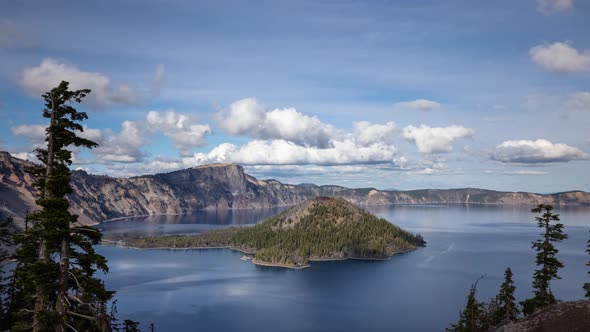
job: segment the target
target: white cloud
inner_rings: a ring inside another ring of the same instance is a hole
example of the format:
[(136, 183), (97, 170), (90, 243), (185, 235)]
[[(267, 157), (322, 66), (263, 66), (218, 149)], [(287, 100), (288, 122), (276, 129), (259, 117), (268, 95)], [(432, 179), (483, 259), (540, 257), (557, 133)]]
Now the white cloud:
[(572, 109), (580, 110), (585, 111), (590, 111), (590, 92), (578, 92), (574, 94), (573, 94), (569, 100), (567, 104), (568, 107)]
[(96, 129), (88, 128), (85, 124), (83, 127), (83, 131), (78, 133), (78, 136), (95, 142), (100, 144), (101, 143), (103, 139), (103, 135), (101, 130), (100, 129)]
[(168, 137), (173, 140), (177, 147), (183, 155), (189, 155), (192, 148), (199, 147), (206, 144), (206, 135), (210, 134), (212, 129), (207, 125), (194, 124), (192, 118), (186, 115), (177, 113), (174, 111), (161, 112), (151, 111), (147, 114), (146, 121), (149, 130), (153, 132), (161, 132)]
[(425, 99), (417, 99), (413, 101), (401, 102), (395, 104), (396, 107), (426, 111), (437, 109), (441, 107), (441, 104), (437, 102)]
[(446, 127), (430, 127), (426, 125), (421, 125), (420, 127), (408, 126), (403, 129), (402, 136), (405, 140), (410, 141), (415, 143), (418, 150), (423, 153), (440, 153), (451, 152), (453, 149), (452, 144), (457, 140), (463, 138), (474, 136), (474, 131), (473, 129), (455, 125)]
[(396, 148), (392, 145), (380, 144), (373, 144), (369, 146), (360, 146), (351, 140), (339, 141), (333, 141), (333, 147), (322, 149), (323, 148), (301, 146), (285, 140), (254, 140), (241, 147), (228, 143), (221, 144), (208, 153), (196, 153), (187, 163), (201, 164), (221, 162), (231, 162), (246, 165), (301, 165), (305, 164), (326, 165), (343, 165), (389, 163), (393, 162), (397, 152)]
[(36, 154), (31, 152), (19, 152), (15, 153), (10, 153), (11, 155), (12, 156), (19, 159), (26, 160), (36, 163), (39, 163), (39, 161), (36, 157)]
[(70, 89), (74, 90), (87, 88), (93, 91), (84, 99), (93, 104), (102, 106), (114, 104), (132, 104), (136, 103), (136, 94), (134, 90), (128, 86), (123, 84), (117, 85), (113, 84), (110, 78), (101, 73), (80, 71), (77, 67), (57, 62), (56, 60), (49, 58), (45, 58), (39, 66), (25, 69), (22, 74), (21, 84), (31, 96), (38, 97), (44, 93), (57, 86), (62, 80), (70, 82)]
[(503, 171), (493, 170), (486, 170), (482, 173), (487, 174), (491, 174), (512, 175), (544, 175), (549, 173), (545, 171), (527, 170), (507, 170)]
[(34, 147), (34, 148), (39, 147), (43, 145), (45, 141), (46, 130), (46, 126), (40, 125), (20, 125), (11, 128), (12, 134), (16, 136), (23, 136), (27, 138)]
[(218, 125), (227, 133), (233, 135), (246, 135), (256, 139), (268, 140), (279, 139), (290, 141), (299, 145), (304, 145), (324, 148), (330, 146), (330, 142), (339, 132), (332, 126), (324, 123), (314, 116), (307, 116), (293, 108), (275, 109), (270, 111), (266, 111), (263, 105), (257, 100), (253, 98), (245, 98), (237, 101), (231, 104), (227, 109), (223, 110), (217, 114)]
[(574, 160), (588, 159), (588, 155), (577, 148), (569, 146), (565, 144), (556, 144), (544, 139), (539, 139), (535, 140), (518, 140), (506, 141), (496, 146), (495, 150), (491, 157), (494, 160), (507, 163), (539, 163), (566, 162)]
[(100, 143), (99, 147), (92, 150), (92, 152), (99, 158), (95, 161), (99, 163), (112, 162), (118, 162), (129, 163), (142, 161), (145, 154), (141, 151), (141, 147), (145, 144), (145, 133), (139, 124), (129, 121), (124, 121), (121, 125), (121, 131), (117, 134), (108, 129), (104, 132), (106, 133), (104, 140)]
[(550, 71), (565, 73), (570, 73), (586, 71), (590, 70), (590, 51), (587, 50), (580, 52), (568, 44), (561, 42), (557, 42), (550, 45), (541, 45), (531, 48), (529, 53), (533, 61), (539, 65)]
[(548, 15), (564, 11), (569, 10), (573, 8), (573, 0), (537, 0), (537, 10), (543, 14)]
[(364, 146), (366, 146), (377, 143), (384, 143), (391, 142), (393, 138), (396, 128), (395, 122), (388, 122), (384, 124), (372, 124), (366, 121), (361, 121), (353, 124), (354, 128), (354, 135), (356, 142)]

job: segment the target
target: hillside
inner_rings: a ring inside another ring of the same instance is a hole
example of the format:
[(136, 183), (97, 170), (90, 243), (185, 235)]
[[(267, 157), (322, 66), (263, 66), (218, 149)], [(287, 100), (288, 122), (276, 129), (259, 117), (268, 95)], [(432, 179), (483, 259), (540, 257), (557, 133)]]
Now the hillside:
[(561, 331), (576, 332), (590, 331), (590, 300), (578, 300), (576, 301), (563, 302), (546, 307), (533, 314), (514, 322), (512, 322), (497, 329), (496, 332), (548, 332)]
[(310, 260), (359, 259), (386, 259), (394, 254), (409, 251), (425, 244), (421, 236), (412, 234), (340, 198), (317, 197), (306, 201), (288, 209), (284, 212), (252, 227), (236, 228), (211, 231), (203, 234), (190, 236), (167, 236), (130, 239), (119, 239), (121, 244), (137, 248), (188, 248), (227, 247), (256, 255), (253, 262), (264, 265), (274, 265), (300, 268), (308, 266)]
[[(473, 204), (532, 204), (544, 203), (556, 205), (575, 205), (590, 204), (590, 193), (577, 191), (545, 195), (520, 192), (501, 192), (479, 189), (422, 190), (404, 191), (382, 191), (371, 188), (352, 189), (339, 186), (292, 185), (273, 180), (259, 180), (245, 173), (241, 166), (233, 164), (216, 164), (196, 167), (167, 173), (126, 178), (117, 178), (89, 174), (83, 171), (74, 171), (72, 177), (73, 194), (69, 196), (73, 212), (80, 215), (80, 223), (90, 224), (123, 217), (164, 214), (183, 214), (202, 209), (228, 209), (263, 208), (294, 205), (316, 196), (342, 197), (357, 205), (424, 204), (468, 203)], [(0, 152), (0, 214), (22, 217), (28, 211), (35, 210), (33, 180), (24, 170), (31, 162), (18, 159), (5, 152)]]

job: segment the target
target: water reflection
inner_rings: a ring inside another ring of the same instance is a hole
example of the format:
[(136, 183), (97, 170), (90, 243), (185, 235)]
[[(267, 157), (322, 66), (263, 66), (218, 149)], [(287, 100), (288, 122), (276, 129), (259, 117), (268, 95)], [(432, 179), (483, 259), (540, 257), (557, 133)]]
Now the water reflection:
[(255, 224), (265, 220), (285, 210), (284, 206), (279, 208), (263, 209), (216, 210), (209, 210), (197, 211), (193, 213), (184, 215), (163, 215), (155, 216), (135, 217), (103, 223), (96, 226), (102, 230), (105, 238), (133, 236), (145, 236), (200, 233), (207, 230), (231, 226), (242, 226)]

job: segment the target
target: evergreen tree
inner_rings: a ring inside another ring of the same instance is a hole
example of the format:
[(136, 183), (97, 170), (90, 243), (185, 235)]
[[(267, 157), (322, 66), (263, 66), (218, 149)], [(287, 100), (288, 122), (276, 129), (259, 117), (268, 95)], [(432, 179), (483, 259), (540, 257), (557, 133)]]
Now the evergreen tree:
[(513, 274), (510, 268), (505, 269), (505, 278), (495, 299), (490, 302), (495, 304), (489, 313), (490, 321), (490, 326), (496, 326), (503, 322), (516, 320), (519, 314), (519, 310), (515, 302), (515, 298), (514, 293), (516, 288), (512, 278)]
[(465, 308), (460, 314), (459, 320), (456, 324), (452, 324), (451, 327), (445, 330), (449, 332), (477, 332), (486, 330), (487, 326), (488, 326), (487, 321), (485, 306), (484, 302), (480, 302), (476, 300), (477, 283), (484, 277), (482, 276), (472, 285), (468, 296)]
[(11, 235), (9, 229), (12, 219), (8, 217), (6, 220), (0, 221), (0, 332), (9, 329), (10, 301), (10, 286), (12, 278), (5, 276), (4, 266), (10, 258), (10, 254), (6, 248), (11, 245)]
[(51, 330), (64, 331), (71, 329), (81, 331), (109, 330), (110, 319), (106, 312), (106, 303), (114, 294), (105, 289), (102, 281), (94, 277), (96, 270), (108, 271), (105, 258), (95, 252), (93, 246), (99, 242), (102, 235), (100, 231), (94, 228), (76, 225), (77, 217), (69, 212), (69, 203), (65, 196), (71, 193), (70, 178), (71, 173), (68, 167), (72, 162), (72, 153), (67, 148), (71, 146), (90, 148), (97, 147), (96, 143), (79, 136), (78, 132), (84, 132), (80, 122), (87, 119), (86, 113), (77, 111), (70, 103), (75, 102), (80, 103), (90, 90), (69, 91), (67, 82), (62, 81), (59, 85), (43, 95), (45, 102), (43, 116), (50, 120), (46, 133), (47, 148), (36, 149), (36, 155), (42, 165), (32, 166), (28, 171), (38, 180), (35, 184), (40, 193), (36, 202), (41, 209), (28, 215), (27, 222), (30, 226), (25, 232), (14, 237), (19, 245), (16, 255), (19, 265), (15, 272), (18, 291), (18, 301), (20, 308), (14, 329), (41, 331)]
[[(586, 292), (585, 295), (586, 298), (590, 299), (590, 283), (585, 283), (583, 287)], [(588, 245), (586, 251), (589, 255), (590, 253), (590, 238), (587, 242)], [(590, 261), (585, 265), (590, 266)], [(590, 271), (588, 273), (590, 276)]]
[(539, 228), (543, 228), (542, 238), (532, 243), (532, 248), (537, 250), (536, 263), (540, 268), (535, 270), (533, 279), (534, 297), (521, 302), (525, 314), (533, 313), (537, 309), (557, 302), (551, 290), (550, 285), (551, 280), (560, 278), (557, 271), (564, 266), (556, 257), (558, 250), (553, 244), (561, 241), (567, 238), (567, 234), (563, 232), (564, 225), (558, 222), (560, 220), (559, 215), (552, 213), (553, 207), (550, 205), (541, 204), (531, 210), (531, 212), (541, 214), (535, 217)]

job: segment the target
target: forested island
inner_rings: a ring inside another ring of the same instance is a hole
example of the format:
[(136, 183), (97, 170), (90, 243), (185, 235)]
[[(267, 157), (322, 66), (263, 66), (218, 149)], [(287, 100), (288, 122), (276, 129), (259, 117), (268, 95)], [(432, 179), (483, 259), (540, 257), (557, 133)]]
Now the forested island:
[(395, 254), (410, 251), (426, 244), (421, 236), (410, 233), (340, 198), (316, 197), (292, 207), (280, 214), (252, 227), (232, 228), (210, 231), (202, 234), (182, 236), (182, 235), (116, 239), (116, 243), (129, 247), (144, 249), (168, 248), (173, 249), (228, 248), (241, 251), (254, 256), (253, 260), (254, 264), (299, 268), (308, 267), (310, 261), (321, 260), (363, 259), (370, 260), (386, 259)]

